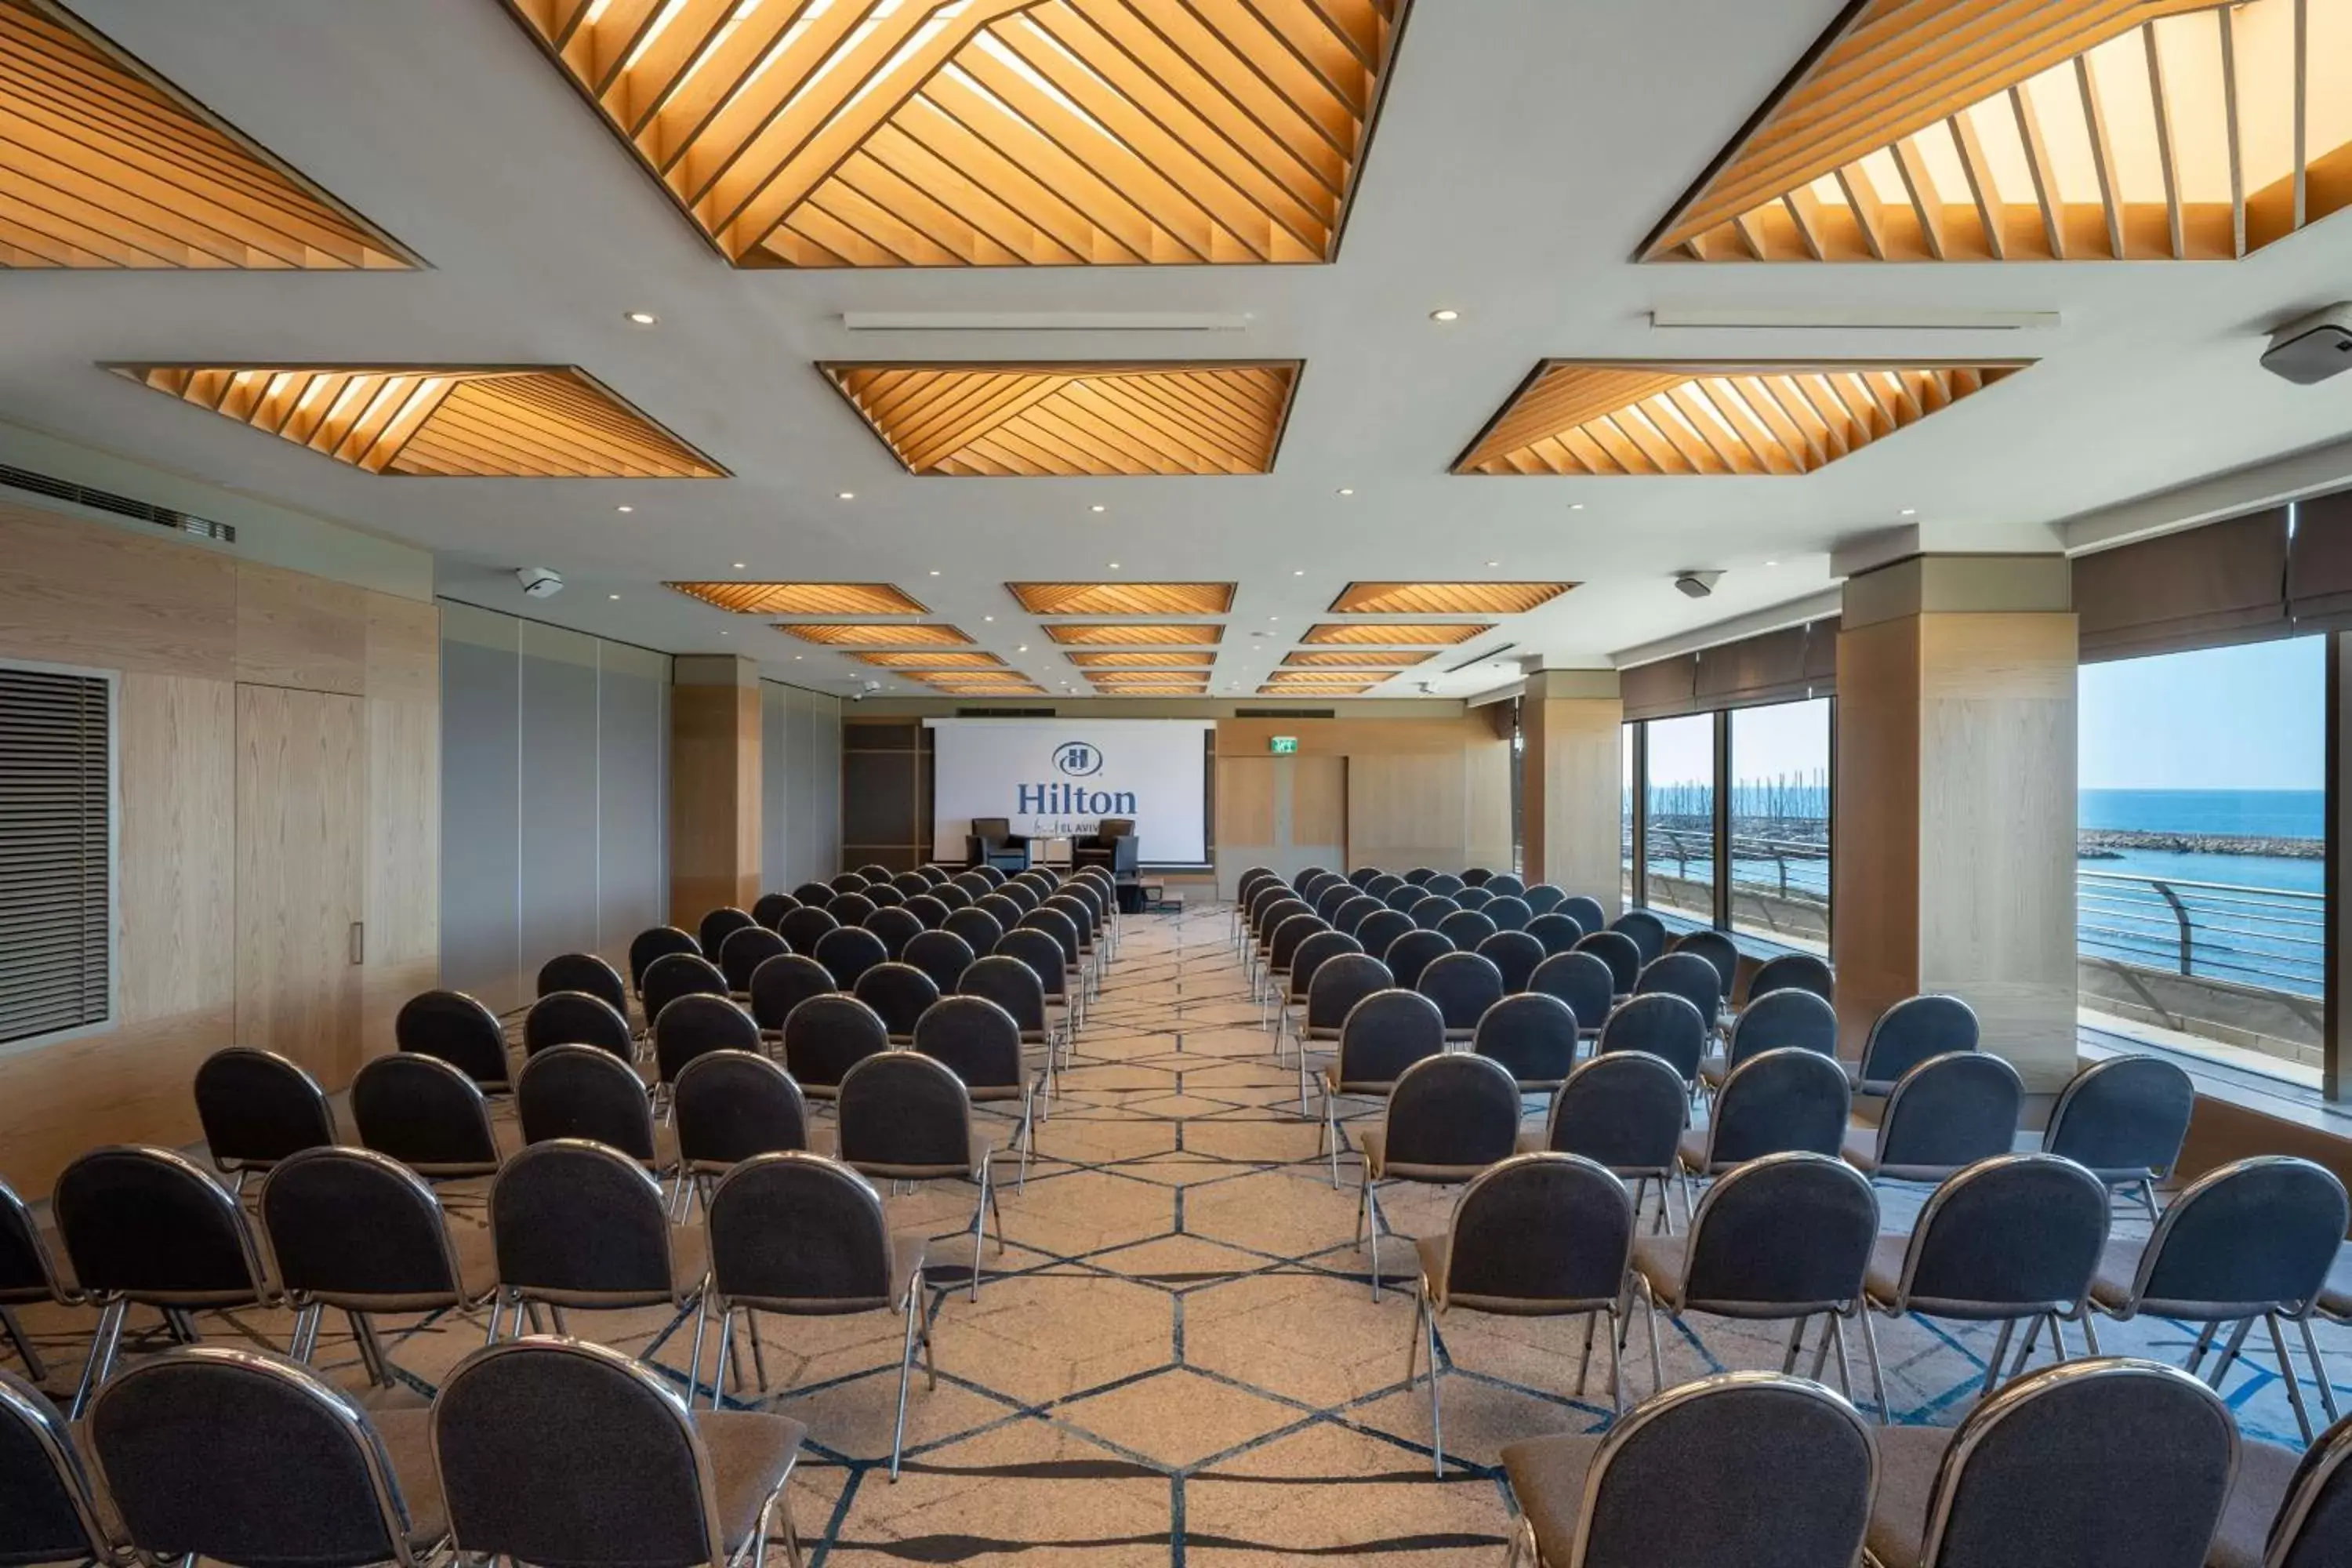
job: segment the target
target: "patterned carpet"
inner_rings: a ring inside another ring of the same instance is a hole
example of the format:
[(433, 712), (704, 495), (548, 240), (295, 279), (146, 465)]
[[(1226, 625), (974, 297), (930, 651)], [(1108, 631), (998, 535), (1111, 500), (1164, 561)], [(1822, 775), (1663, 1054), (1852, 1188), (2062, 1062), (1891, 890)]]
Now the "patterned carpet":
[[(1326, 1559), (1422, 1565), (1499, 1563), (1510, 1509), (1495, 1464), (1501, 1445), (1529, 1435), (1597, 1428), (1609, 1419), (1604, 1358), (1596, 1351), (1591, 1396), (1575, 1395), (1579, 1323), (1459, 1315), (1442, 1325), (1447, 1475), (1431, 1476), (1427, 1386), (1402, 1384), (1412, 1309), (1409, 1236), (1442, 1228), (1455, 1194), (1407, 1184), (1386, 1189), (1382, 1206), (1397, 1233), (1381, 1258), (1400, 1289), (1373, 1305), (1354, 1230), (1353, 1168), (1335, 1192), (1297, 1107), (1295, 1073), (1272, 1062), (1219, 907), (1127, 920), (1125, 941), (1041, 1138), (1025, 1194), (1003, 1191), (1005, 1252), (990, 1252), (977, 1304), (954, 1287), (967, 1263), (971, 1187), (944, 1184), (888, 1202), (895, 1224), (931, 1231), (939, 1388), (910, 1394), (907, 1465), (895, 1486), (886, 1475), (900, 1330), (895, 1316), (763, 1321), (759, 1326), (777, 1405), (812, 1426), (791, 1506), (817, 1564), (1237, 1564)], [(1897, 1420), (1951, 1423), (1969, 1408), (1992, 1335), (1967, 1326), (1881, 1321), (1880, 1334)], [(1778, 1369), (1786, 1331), (1696, 1319), (1662, 1324), (1669, 1384), (1733, 1367)], [(482, 1322), (454, 1318), (381, 1325), (404, 1385), (369, 1398), (412, 1404), (482, 1337)], [(650, 1356), (683, 1384), (694, 1322), (657, 1311), (571, 1315), (573, 1331)], [(2239, 1365), (2225, 1387), (2249, 1433), (2292, 1442), (2294, 1426), (2276, 1374)], [(2103, 1324), (2105, 1347), (2180, 1359), (2191, 1337), (2177, 1324)], [(63, 1363), (78, 1354), (88, 1315), (44, 1310), (29, 1322)], [(282, 1349), (287, 1323), (268, 1314), (239, 1314), (234, 1331), (208, 1314), (205, 1332), (241, 1331)], [(326, 1335), (319, 1361), (356, 1388), (363, 1382), (349, 1335)], [(1887, 1228), (1906, 1226), (1921, 1194), (1892, 1187), (1884, 1195)], [(1626, 1361), (1629, 1403), (1651, 1389), (1645, 1350)], [(2322, 1326), (2323, 1342), (2339, 1368), (2352, 1365), (2352, 1342)], [(480, 1197), (458, 1193), (452, 1211), (478, 1224)]]

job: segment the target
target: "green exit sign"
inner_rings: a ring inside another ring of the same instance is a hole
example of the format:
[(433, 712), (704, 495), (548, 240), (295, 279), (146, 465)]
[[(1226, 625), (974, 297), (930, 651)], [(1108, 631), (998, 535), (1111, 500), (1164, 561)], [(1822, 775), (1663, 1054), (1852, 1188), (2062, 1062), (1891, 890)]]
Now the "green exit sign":
[(1297, 753), (1297, 738), (1293, 736), (1277, 735), (1270, 737), (1270, 751), (1272, 754), (1286, 755)]

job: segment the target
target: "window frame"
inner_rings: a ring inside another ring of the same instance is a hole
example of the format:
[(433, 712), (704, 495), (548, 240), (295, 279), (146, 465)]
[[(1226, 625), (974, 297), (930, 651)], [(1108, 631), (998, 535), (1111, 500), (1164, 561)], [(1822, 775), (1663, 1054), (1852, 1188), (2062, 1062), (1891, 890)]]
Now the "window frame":
[(121, 938), (123, 913), (121, 893), (122, 820), (121, 759), (123, 671), (118, 669), (0, 656), (0, 668), (100, 681), (106, 690), (106, 885), (108, 904), (106, 930), (107, 974), (102, 1015), (96, 1019), (0, 1042), (0, 1060), (117, 1029), (122, 1025)]

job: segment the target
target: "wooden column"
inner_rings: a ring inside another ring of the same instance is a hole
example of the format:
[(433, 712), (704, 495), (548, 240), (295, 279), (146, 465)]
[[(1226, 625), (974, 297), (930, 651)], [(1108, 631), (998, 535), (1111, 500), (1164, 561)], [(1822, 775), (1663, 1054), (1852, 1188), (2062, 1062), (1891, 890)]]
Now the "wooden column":
[(730, 905), (748, 910), (761, 891), (762, 724), (757, 665), (746, 658), (683, 655), (674, 659), (671, 700), (670, 903), (672, 923), (690, 931), (709, 910)]
[(1541, 670), (1529, 675), (1522, 702), (1522, 861), (1527, 883), (1551, 882), (1570, 893), (1595, 896), (1613, 917), (1621, 911), (1623, 710), (1615, 670)]
[(1915, 556), (1848, 580), (1838, 647), (1833, 952), (1846, 1055), (1857, 1055), (1871, 1020), (1889, 1004), (1912, 993), (1958, 994), (1979, 1013), (1985, 1047), (2011, 1060), (2043, 1104), (2073, 1072), (2075, 1060), (2076, 625), (2067, 562), (2060, 556)]

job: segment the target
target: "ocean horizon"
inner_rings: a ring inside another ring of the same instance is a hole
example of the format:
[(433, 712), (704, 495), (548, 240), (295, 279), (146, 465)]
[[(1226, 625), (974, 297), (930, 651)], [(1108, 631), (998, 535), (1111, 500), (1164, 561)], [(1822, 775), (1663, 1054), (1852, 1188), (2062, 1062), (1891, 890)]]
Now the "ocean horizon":
[(2220, 837), (2319, 839), (2325, 837), (2326, 791), (2297, 789), (2183, 790), (2170, 789), (2084, 789), (2078, 793), (2078, 827), (2089, 830), (2167, 832)]

